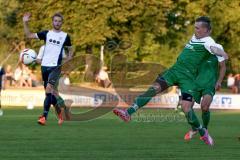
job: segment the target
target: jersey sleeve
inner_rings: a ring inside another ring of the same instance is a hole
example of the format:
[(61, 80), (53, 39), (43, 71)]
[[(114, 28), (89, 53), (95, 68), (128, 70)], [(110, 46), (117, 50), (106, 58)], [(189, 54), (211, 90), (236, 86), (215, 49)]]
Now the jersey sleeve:
[[(222, 56), (217, 56), (218, 62), (221, 62), (225, 60)], [(224, 50), (223, 46), (219, 44), (217, 44), (214, 46), (220, 49)]]
[(36, 33), (36, 35), (38, 38), (38, 39), (46, 41), (46, 39), (48, 31), (46, 30), (44, 31), (43, 31)]
[(215, 54), (211, 51), (210, 47), (212, 46), (216, 46), (217, 45), (215, 41), (210, 37), (206, 37), (205, 41), (204, 46), (211, 54)]
[(217, 56), (218, 62), (221, 62), (225, 60), (223, 57), (219, 56)]
[(72, 46), (70, 36), (67, 34), (64, 44), (64, 46)]

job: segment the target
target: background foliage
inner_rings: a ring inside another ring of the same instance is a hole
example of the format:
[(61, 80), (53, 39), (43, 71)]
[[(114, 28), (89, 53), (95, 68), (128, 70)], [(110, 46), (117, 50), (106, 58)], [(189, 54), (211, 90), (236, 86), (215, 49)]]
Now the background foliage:
[[(64, 15), (65, 21), (64, 20), (63, 30), (69, 33), (73, 42), (76, 54), (85, 54), (86, 47), (92, 48), (94, 54), (99, 55), (100, 46), (112, 40), (116, 42), (127, 41), (131, 42), (133, 46), (124, 52), (131, 61), (149, 62), (156, 62), (168, 67), (175, 62), (177, 56), (185, 44), (192, 35), (194, 19), (202, 15), (207, 15), (212, 19), (213, 25), (213, 29), (212, 36), (217, 42), (222, 44), (230, 56), (230, 60), (228, 64), (229, 71), (240, 72), (240, 67), (239, 63), (240, 57), (240, 2), (229, 0), (148, 0), (87, 0), (80, 0), (76, 1), (72, 0), (40, 0), (36, 1), (32, 0), (0, 0), (0, 44), (1, 50), (0, 59), (3, 60), (16, 43), (25, 42), (26, 47), (34, 48), (37, 51), (42, 42), (34, 40), (30, 41), (24, 38), (22, 20), (22, 16), (24, 12), (32, 12), (32, 17), (30, 23), (31, 32), (35, 32), (47, 29), (51, 29), (51, 16), (56, 12), (60, 12)], [(8, 63), (12, 63), (16, 62), (16, 58), (9, 58)], [(108, 52), (106, 62), (109, 63), (109, 55), (113, 52)], [(16, 51), (15, 57), (20, 53)]]

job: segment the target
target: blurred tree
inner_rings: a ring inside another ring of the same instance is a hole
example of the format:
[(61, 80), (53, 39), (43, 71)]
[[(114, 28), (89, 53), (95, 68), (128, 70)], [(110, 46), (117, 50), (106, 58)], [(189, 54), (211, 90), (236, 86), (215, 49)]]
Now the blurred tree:
[[(42, 43), (38, 41), (29, 41), (24, 38), (22, 22), (22, 16), (24, 12), (32, 12), (32, 18), (29, 24), (33, 32), (51, 28), (51, 16), (56, 12), (61, 12), (64, 16), (64, 21), (63, 30), (70, 34), (77, 54), (84, 53), (87, 46), (92, 46), (92, 51), (94, 55), (99, 54), (100, 46), (110, 41), (115, 41), (117, 45), (122, 41), (126, 41), (131, 42), (131, 48), (120, 52), (126, 54), (129, 60), (136, 61), (148, 61), (161, 63), (162, 65), (169, 66), (173, 64), (184, 45), (193, 34), (193, 25), (194, 21), (198, 16), (205, 15), (211, 17), (213, 24), (213, 38), (224, 46), (225, 49), (230, 55), (229, 71), (240, 72), (239, 59), (240, 46), (239, 42), (240, 26), (240, 6), (239, 1), (224, 0), (220, 1), (216, 0), (150, 0), (133, 0), (129, 1), (125, 0), (80, 0), (76, 1), (72, 0), (40, 0), (36, 1), (30, 0), (10, 0), (8, 1), (0, 0), (0, 36), (1, 40), (0, 45), (3, 48), (10, 48), (5, 45), (10, 45), (14, 42), (26, 41), (26, 46), (37, 50)], [(107, 59), (107, 63), (110, 63), (109, 59), (112, 55), (114, 51), (106, 51)], [(114, 50), (119, 53), (118, 49)]]

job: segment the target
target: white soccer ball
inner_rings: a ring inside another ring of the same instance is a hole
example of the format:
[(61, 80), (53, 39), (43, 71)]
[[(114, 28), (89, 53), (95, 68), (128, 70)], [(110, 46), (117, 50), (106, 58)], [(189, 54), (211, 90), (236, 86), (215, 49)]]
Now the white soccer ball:
[(23, 50), (20, 54), (20, 59), (23, 64), (28, 65), (35, 61), (37, 57), (37, 56), (36, 52), (32, 49), (29, 49), (27, 48)]

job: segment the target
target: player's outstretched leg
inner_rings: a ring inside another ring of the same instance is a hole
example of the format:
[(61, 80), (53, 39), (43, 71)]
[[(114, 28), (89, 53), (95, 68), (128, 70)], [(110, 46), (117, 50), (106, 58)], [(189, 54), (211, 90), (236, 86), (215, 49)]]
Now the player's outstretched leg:
[(130, 106), (127, 110), (117, 109), (117, 108), (113, 110), (113, 113), (119, 117), (124, 121), (127, 122), (131, 120), (131, 115), (137, 111), (140, 108), (144, 106), (155, 96), (159, 93), (165, 90), (169, 87), (167, 83), (163, 77), (159, 76), (155, 81), (152, 86), (148, 88), (148, 90), (141, 95), (137, 96), (134, 101), (133, 105)]
[(147, 104), (151, 99), (153, 97), (157, 94), (157, 90), (156, 87), (153, 86), (151, 87), (144, 93), (143, 94), (136, 97), (133, 105), (130, 106), (127, 110), (115, 108), (113, 111), (113, 113), (119, 117), (121, 119), (126, 122), (129, 122), (131, 119), (131, 115), (134, 113), (140, 108)]
[(131, 116), (129, 115), (128, 111), (123, 109), (115, 108), (113, 111), (114, 114), (116, 115), (125, 122), (129, 122), (131, 120)]

